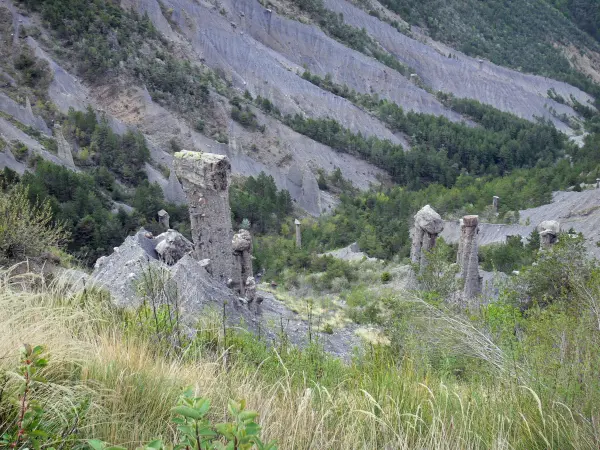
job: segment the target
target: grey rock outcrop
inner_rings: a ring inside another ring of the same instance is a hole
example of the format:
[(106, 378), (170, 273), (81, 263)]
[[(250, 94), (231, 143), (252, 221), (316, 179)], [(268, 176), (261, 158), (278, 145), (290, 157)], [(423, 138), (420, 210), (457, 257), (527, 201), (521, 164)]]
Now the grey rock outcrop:
[(232, 248), (235, 261), (233, 282), (233, 287), (241, 296), (245, 296), (246, 292), (246, 285), (248, 278), (253, 278), (252, 259), (252, 237), (249, 231), (243, 229), (234, 235), (232, 242)]
[[(219, 281), (214, 279), (206, 270), (207, 260), (199, 261), (187, 253), (171, 267), (160, 260), (156, 248), (160, 243), (161, 236), (153, 238), (143, 229), (129, 238), (109, 256), (101, 257), (96, 263), (92, 276), (92, 283), (109, 291), (113, 302), (119, 307), (136, 307), (142, 304), (144, 300), (139, 288), (145, 283), (149, 271), (167, 281), (177, 297), (177, 304), (183, 325), (189, 330), (193, 330), (197, 325), (199, 318), (205, 316), (210, 312), (218, 312), (221, 318), (223, 313), (229, 326), (239, 326), (243, 322), (244, 328), (262, 337), (268, 342), (277, 342), (282, 331), (293, 345), (308, 345), (308, 334), (309, 324), (271, 295), (257, 290), (253, 279), (248, 279), (246, 286), (246, 299), (242, 299)], [(350, 358), (353, 347), (359, 344), (359, 340), (354, 333), (356, 327), (348, 326), (338, 330), (332, 335), (320, 333), (319, 340), (327, 351), (336, 356), (346, 359)], [(252, 294), (256, 299), (251, 302)]]
[(193, 244), (180, 233), (174, 230), (170, 229), (156, 237), (157, 244), (155, 250), (158, 255), (160, 260), (168, 265), (173, 265), (193, 250)]
[(550, 247), (556, 243), (558, 239), (558, 235), (560, 231), (560, 222), (553, 220), (547, 220), (542, 222), (537, 226), (537, 230), (540, 235), (540, 249), (544, 249)]
[(480, 295), (482, 291), (482, 278), (479, 272), (478, 245), (479, 221), (478, 216), (473, 215), (463, 216), (461, 223), (461, 235), (459, 243), (459, 248), (457, 256), (457, 261), (460, 271), (459, 273), (464, 282), (463, 293), (463, 299), (468, 300), (472, 299)]
[(174, 163), (174, 170), (181, 181), (188, 200), (195, 257), (197, 260), (210, 259), (210, 265), (213, 277), (225, 284), (233, 277), (234, 259), (231, 247), (233, 232), (231, 221), (231, 213), (229, 203), (229, 188), (231, 168), (229, 160), (226, 156), (209, 153), (188, 151), (184, 150), (175, 154)]
[(66, 166), (74, 169), (75, 165), (72, 154), (72, 149), (70, 144), (65, 138), (63, 134), (61, 124), (54, 124), (54, 137), (57, 143), (57, 147), (58, 151), (57, 156), (64, 162)]
[(427, 264), (427, 253), (434, 248), (438, 235), (444, 230), (444, 222), (441, 217), (430, 205), (426, 205), (422, 209), (418, 211), (414, 217), (414, 225), (412, 232), (411, 260), (414, 264), (418, 264), (421, 272)]
[(187, 200), (181, 184), (177, 178), (175, 170), (171, 170), (169, 176), (168, 182), (166, 186), (163, 190), (166, 200), (172, 202), (176, 204), (185, 204)]

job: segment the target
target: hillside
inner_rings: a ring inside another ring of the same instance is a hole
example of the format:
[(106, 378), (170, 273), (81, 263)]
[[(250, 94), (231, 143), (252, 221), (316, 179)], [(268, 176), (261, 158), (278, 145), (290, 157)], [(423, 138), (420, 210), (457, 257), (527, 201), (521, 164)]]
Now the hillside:
[[(440, 101), (439, 92), (472, 99), (529, 120), (542, 116), (569, 135), (581, 134), (578, 105), (589, 106), (594, 98), (582, 90), (559, 81), (519, 72), (468, 56), (452, 49), (450, 59), (442, 44), (417, 34), (410, 37), (346, 1), (309, 5), (281, 5), (281, 13), (250, 1), (214, 4), (191, 1), (164, 2), (148, 1), (123, 2), (123, 8), (133, 8), (139, 15), (126, 20), (149, 20), (130, 37), (131, 44), (119, 43), (119, 24), (115, 42), (105, 32), (130, 14), (111, 9), (117, 22), (98, 23), (90, 4), (82, 7), (76, 2), (45, 2), (36, 14), (19, 13), (12, 2), (3, 0), (7, 42), (15, 49), (28, 45), (42, 60), (49, 61), (50, 76), (47, 98), (64, 115), (70, 107), (83, 111), (87, 105), (106, 114), (114, 131), (121, 132), (130, 125), (144, 133), (155, 165), (171, 166), (170, 150), (175, 146), (230, 154), (237, 174), (256, 175), (262, 170), (274, 177), (278, 187), (288, 189), (298, 205), (314, 215), (331, 207), (331, 198), (317, 189), (317, 168), (330, 173), (340, 167), (343, 177), (361, 189), (386, 178), (385, 172), (361, 161), (363, 154), (331, 147), (331, 142), (303, 132), (284, 118), (287, 114), (317, 119), (328, 118), (354, 133), (389, 141), (400, 149), (415, 146), (415, 136), (405, 134), (362, 107), (299, 76), (306, 70), (322, 78), (329, 77), (335, 85), (394, 103), (407, 110), (474, 125), (469, 118)], [(593, 60), (598, 46), (559, 15), (564, 42), (578, 47)], [(343, 14), (342, 31), (336, 35), (325, 23), (323, 30), (311, 23), (310, 14), (317, 10)], [(240, 108), (247, 117), (233, 114), (231, 99), (247, 91), (250, 99), (260, 99)], [(61, 24), (71, 20), (96, 22), (92, 30), (63, 28)], [(148, 166), (148, 176), (166, 188), (168, 184), (164, 175)], [(534, 61), (547, 60), (509, 46), (511, 52)], [(363, 28), (367, 34), (354, 43), (343, 37)], [(25, 90), (4, 90), (22, 103)], [(309, 12), (302, 22), (293, 19), (298, 7)], [(526, 66), (523, 70), (548, 75), (556, 73)], [(178, 200), (171, 187), (165, 191), (173, 202)], [(200, 88), (203, 95), (189, 97)], [(523, 28), (538, 30), (533, 23)], [(22, 2), (27, 9), (35, 3)], [(584, 84), (574, 83), (592, 93)]]
[(0, 449), (128, 450), (421, 449), (596, 449), (600, 447), (600, 230), (600, 0), (0, 0)]

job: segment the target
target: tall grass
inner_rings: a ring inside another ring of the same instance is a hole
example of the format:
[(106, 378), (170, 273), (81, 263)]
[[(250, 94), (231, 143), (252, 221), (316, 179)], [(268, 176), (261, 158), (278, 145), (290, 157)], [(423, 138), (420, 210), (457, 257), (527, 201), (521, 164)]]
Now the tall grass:
[[(96, 289), (76, 290), (59, 280), (49, 283), (33, 275), (17, 276), (5, 270), (0, 275), (0, 370), (6, 373), (7, 382), (0, 400), (0, 432), (12, 419), (9, 399), (17, 383), (16, 367), (19, 347), (24, 343), (46, 345), (51, 361), (43, 373), (48, 381), (33, 391), (48, 412), (46, 420), (58, 429), (68, 429), (75, 422), (80, 438), (97, 438), (131, 448), (153, 438), (173, 439), (175, 431), (170, 422), (169, 411), (184, 387), (191, 386), (201, 395), (212, 400), (212, 420), (225, 420), (227, 400), (246, 398), (249, 407), (259, 411), (264, 438), (277, 440), (281, 449), (355, 449), (359, 448), (420, 449), (492, 448), (497, 449), (597, 448), (600, 444), (598, 416), (585, 417), (563, 404), (536, 393), (523, 375), (517, 380), (513, 369), (491, 365), (481, 378), (461, 381), (459, 377), (446, 377), (420, 364), (418, 356), (407, 352), (396, 358), (386, 349), (371, 347), (351, 365), (324, 364), (322, 371), (335, 370), (335, 374), (315, 376), (295, 363), (283, 346), (263, 350), (264, 360), (257, 363), (242, 355), (224, 364), (221, 354), (196, 344), (179, 356), (164, 356), (149, 338), (124, 331), (122, 313), (111, 306), (107, 296)], [(471, 340), (467, 348), (479, 347), (484, 356), (490, 351), (485, 340), (477, 341), (479, 334), (472, 330), (458, 335)], [(240, 335), (231, 342), (246, 341), (246, 351), (262, 346), (249, 336)], [(448, 321), (443, 329), (463, 328), (463, 324)], [(503, 363), (495, 353), (494, 360)]]

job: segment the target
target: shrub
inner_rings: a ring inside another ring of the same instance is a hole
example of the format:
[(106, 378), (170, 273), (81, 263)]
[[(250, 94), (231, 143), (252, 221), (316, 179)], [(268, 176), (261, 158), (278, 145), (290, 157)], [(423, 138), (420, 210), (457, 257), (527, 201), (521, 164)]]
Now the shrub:
[(53, 223), (53, 211), (49, 201), (45, 201), (40, 204), (30, 204), (28, 197), (28, 188), (17, 186), (7, 194), (0, 194), (0, 215), (2, 219), (0, 223), (0, 262), (5, 261), (18, 260), (26, 258), (39, 256), (50, 248), (62, 245), (69, 237), (62, 224)]
[(381, 274), (381, 282), (384, 283), (388, 283), (390, 280), (391, 282), (391, 275), (390, 273), (386, 271)]

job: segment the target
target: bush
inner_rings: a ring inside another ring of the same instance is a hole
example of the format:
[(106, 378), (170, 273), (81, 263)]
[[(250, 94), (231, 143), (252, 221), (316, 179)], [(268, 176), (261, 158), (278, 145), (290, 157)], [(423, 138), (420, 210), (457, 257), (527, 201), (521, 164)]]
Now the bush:
[(390, 273), (386, 271), (381, 274), (381, 282), (384, 283), (384, 284), (389, 282), (390, 280), (391, 282), (391, 275)]
[(0, 236), (0, 262), (14, 261), (32, 257), (37, 257), (51, 248), (63, 245), (69, 236), (62, 224), (54, 223), (52, 207), (49, 201), (45, 201), (40, 204), (32, 205), (28, 198), (29, 193), (27, 188), (20, 186), (16, 186), (8, 193), (0, 194)]

